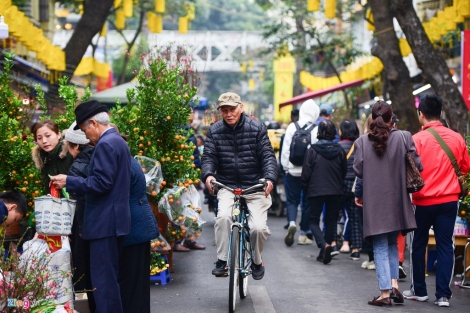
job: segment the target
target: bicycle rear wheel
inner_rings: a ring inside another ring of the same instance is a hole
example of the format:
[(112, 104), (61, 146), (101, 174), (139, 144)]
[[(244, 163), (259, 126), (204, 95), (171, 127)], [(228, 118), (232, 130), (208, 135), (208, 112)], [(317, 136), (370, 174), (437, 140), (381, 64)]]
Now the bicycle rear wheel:
[(229, 279), (229, 312), (232, 313), (235, 311), (236, 303), (238, 282), (239, 276), (239, 260), (238, 256), (239, 246), (239, 231), (238, 227), (234, 226), (231, 233), (230, 254)]
[(248, 291), (248, 279), (250, 267), (250, 259), (251, 243), (242, 236), (244, 236), (243, 232), (241, 236), (242, 238), (240, 244), (244, 246), (242, 250), (242, 254), (240, 259), (242, 263), (240, 264), (240, 268), (244, 270), (244, 274), (240, 272), (239, 277), (239, 290), (240, 298), (242, 299), (246, 298)]

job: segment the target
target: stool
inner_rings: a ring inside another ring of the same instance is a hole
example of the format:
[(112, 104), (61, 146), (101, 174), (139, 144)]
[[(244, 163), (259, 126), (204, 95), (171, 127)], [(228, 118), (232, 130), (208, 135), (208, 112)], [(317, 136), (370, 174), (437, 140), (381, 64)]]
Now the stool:
[(470, 270), (470, 266), (469, 266), (465, 268), (465, 267), (467, 260), (467, 248), (469, 247), (470, 243), (470, 238), (467, 238), (467, 242), (464, 249), (464, 258), (463, 262), (464, 266), (464, 271), (462, 275), (462, 279), (461, 283), (459, 287), (467, 289), (470, 289), (470, 283), (466, 282), (466, 275)]
[[(155, 283), (155, 285), (166, 285), (171, 281), (170, 276), (170, 272), (168, 268), (167, 269), (155, 275), (151, 275), (150, 278), (150, 282)], [(168, 263), (168, 260), (166, 256), (165, 255), (163, 256), (166, 262)]]

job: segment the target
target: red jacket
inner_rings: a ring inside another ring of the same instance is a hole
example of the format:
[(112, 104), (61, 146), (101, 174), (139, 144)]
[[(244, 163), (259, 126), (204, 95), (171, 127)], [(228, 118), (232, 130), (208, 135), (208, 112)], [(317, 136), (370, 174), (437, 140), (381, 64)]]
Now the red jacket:
[(413, 136), (417, 152), (420, 155), (423, 167), (421, 174), (426, 185), (418, 192), (412, 194), (413, 204), (423, 206), (439, 204), (455, 201), (459, 199), (460, 188), (457, 176), (453, 167), (446, 153), (441, 147), (435, 137), (425, 129), (431, 127), (439, 134), (452, 151), (456, 159), (462, 174), (466, 175), (470, 167), (470, 161), (466, 145), (461, 135), (445, 127), (439, 121), (427, 123), (422, 130)]

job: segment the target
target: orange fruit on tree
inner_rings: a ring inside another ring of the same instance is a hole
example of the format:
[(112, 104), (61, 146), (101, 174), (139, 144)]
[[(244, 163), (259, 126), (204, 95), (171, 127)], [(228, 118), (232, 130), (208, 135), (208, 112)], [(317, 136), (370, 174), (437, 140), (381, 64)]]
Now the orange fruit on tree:
[(29, 177), (32, 178), (34, 177), (34, 174), (30, 174)]
[(170, 204), (173, 204), (174, 202), (174, 200), (172, 199), (170, 199), (168, 200)]
[(190, 185), (194, 183), (193, 182), (190, 178), (188, 181), (188, 185), (189, 183)]
[(154, 196), (158, 195), (157, 194), (155, 190), (153, 191), (152, 191), (151, 195)]
[(165, 158), (161, 158), (161, 159), (162, 164), (165, 160)]
[(170, 161), (172, 159), (169, 157), (167, 157), (167, 160)]
[(26, 192), (27, 190), (27, 188), (23, 187), (21, 189), (22, 192)]
[(194, 156), (193, 155), (189, 158), (192, 160), (194, 160)]
[(187, 184), (186, 182), (184, 185), (185, 188), (188, 188), (189, 186), (188, 182)]
[(180, 181), (178, 184), (179, 187), (182, 187), (183, 185), (182, 181), (181, 183)]
[(166, 181), (162, 181), (162, 185), (165, 186), (167, 184)]
[(171, 116), (167, 116), (166, 118), (168, 121), (171, 120)]
[(175, 233), (177, 232), (173, 231), (171, 233), (173, 236), (177, 234)]
[[(194, 168), (197, 166), (195, 164), (191, 164), (191, 167)], [(199, 169), (198, 168), (198, 170), (199, 170)]]
[(462, 214), (460, 215), (466, 215), (466, 211), (462, 210), (460, 213)]
[(62, 120), (63, 123), (66, 123), (67, 121), (64, 117)]
[(184, 217), (183, 216), (179, 216), (178, 219), (178, 221), (183, 221)]

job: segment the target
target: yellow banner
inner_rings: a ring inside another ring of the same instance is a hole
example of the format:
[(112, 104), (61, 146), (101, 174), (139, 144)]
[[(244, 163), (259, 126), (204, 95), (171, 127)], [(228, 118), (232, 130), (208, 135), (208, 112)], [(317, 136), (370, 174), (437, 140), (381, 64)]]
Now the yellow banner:
[(279, 104), (292, 98), (293, 96), (293, 90), (295, 66), (295, 60), (293, 57), (287, 56), (274, 61), (274, 65), (273, 69), (275, 74), (274, 81), (274, 119), (279, 122), (290, 122), (290, 112), (293, 108), (290, 106), (284, 107), (279, 110)]

